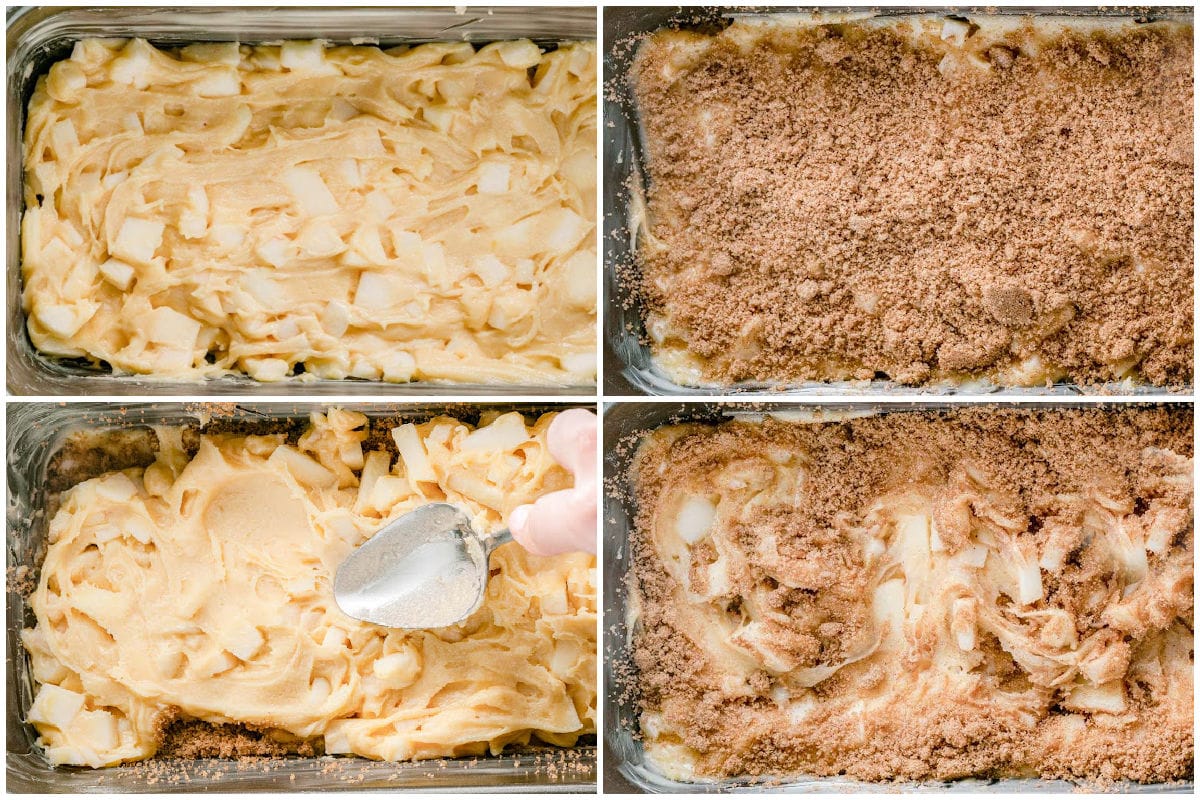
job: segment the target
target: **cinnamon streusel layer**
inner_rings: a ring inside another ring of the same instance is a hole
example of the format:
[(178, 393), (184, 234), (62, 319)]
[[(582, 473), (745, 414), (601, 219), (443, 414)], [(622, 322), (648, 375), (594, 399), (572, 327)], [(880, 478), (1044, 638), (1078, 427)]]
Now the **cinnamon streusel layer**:
[(911, 16), (839, 22), (741, 19), (718, 35), (663, 30), (641, 42), (632, 83), (645, 137), (649, 191), (638, 255), (638, 283), (655, 360), (673, 380), (685, 385), (883, 379), (914, 385), (984, 379), (1002, 386), (1031, 386), (1059, 380), (1088, 385), (1127, 380), (1164, 387), (1192, 383), (1193, 204), (1192, 37), (1191, 24), (1069, 18)]

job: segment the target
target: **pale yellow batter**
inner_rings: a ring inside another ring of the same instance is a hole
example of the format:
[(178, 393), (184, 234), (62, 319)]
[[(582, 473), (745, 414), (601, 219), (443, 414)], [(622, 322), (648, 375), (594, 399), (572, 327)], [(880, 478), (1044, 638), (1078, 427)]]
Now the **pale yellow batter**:
[(535, 384), (587, 383), (595, 378), (595, 47), (575, 42), (544, 53), (530, 41), (499, 42), (476, 50), (468, 43), (433, 43), (410, 48), (332, 47), (301, 41), (258, 47), (204, 43), (165, 53), (140, 40), (84, 40), (39, 82), (30, 103), (25, 144), (25, 205), (22, 242), (25, 311), (33, 344), (47, 354), (107, 362), (115, 372), (190, 379), (233, 372), (270, 382), (290, 376)]
[(545, 436), (552, 413), (529, 427), (516, 412), (496, 417), (477, 429), (447, 417), (391, 430), (401, 458), (363, 450), (364, 416), (334, 409), (312, 417), (312, 426), (293, 448), (280, 436), (205, 436), (194, 459), (182, 452), (177, 431), (161, 430), (162, 450), (155, 464), (88, 480), (67, 492), (49, 530), (50, 543), (32, 604), (39, 622), (22, 635), (40, 688), (29, 714), (51, 763), (99, 767), (154, 756), (163, 722), (178, 717), (217, 723), (244, 723), (300, 739), (322, 738), (325, 752), (398, 760), (484, 753), (531, 739), (567, 746), (595, 728), (595, 560), (584, 553), (542, 559), (511, 543), (494, 552), (485, 604), (462, 624), (435, 630), (384, 629), (342, 615), (332, 597), (332, 573), (349, 552), (388, 520), (428, 501), (448, 501), (470, 512), (477, 530), (495, 531), (511, 509), (572, 482), (546, 451)]

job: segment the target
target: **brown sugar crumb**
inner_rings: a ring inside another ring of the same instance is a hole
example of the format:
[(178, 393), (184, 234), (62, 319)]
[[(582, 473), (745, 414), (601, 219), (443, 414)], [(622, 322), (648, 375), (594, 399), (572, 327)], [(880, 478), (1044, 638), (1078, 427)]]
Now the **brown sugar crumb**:
[(323, 749), (317, 741), (300, 739), (280, 731), (256, 729), (242, 724), (215, 724), (197, 720), (176, 720), (164, 728), (156, 757), (170, 759), (187, 759), (210, 758), (233, 759), (252, 757), (279, 757), (293, 755), (308, 757), (320, 755)]
[(666, 426), (644, 437), (630, 468), (637, 516), (630, 537), (632, 607), (638, 609), (625, 684), (635, 687), (647, 757), (672, 777), (844, 776), (872, 781), (1015, 777), (1152, 783), (1190, 779), (1193, 768), (1193, 599), (1192, 411), (1183, 405), (1041, 410), (977, 407), (941, 412), (902, 412), (842, 421), (803, 423), (774, 419)]
[(656, 356), (687, 354), (679, 381), (718, 383), (888, 378), (906, 384), (985, 377), (1002, 385), (1034, 385), (1055, 379), (1090, 385), (1132, 377), (1159, 386), (1184, 386), (1192, 382), (1193, 275), (1192, 36), (1190, 25), (1158, 24), (1090, 32), (1035, 33), (1031, 26), (998, 36), (974, 31), (960, 48), (927, 30), (915, 44), (903, 28), (845, 23), (790, 27), (735, 24), (719, 35), (664, 31), (643, 40), (635, 61), (633, 87), (645, 136), (649, 187), (637, 282)]

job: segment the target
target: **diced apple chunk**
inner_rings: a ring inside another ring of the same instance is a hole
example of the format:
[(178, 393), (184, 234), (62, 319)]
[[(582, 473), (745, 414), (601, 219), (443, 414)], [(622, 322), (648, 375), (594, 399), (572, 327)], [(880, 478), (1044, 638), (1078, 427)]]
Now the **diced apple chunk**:
[(392, 382), (407, 382), (411, 380), (416, 369), (416, 361), (410, 353), (402, 350), (395, 350), (383, 355), (379, 361), (384, 380)]
[(698, 496), (693, 496), (684, 501), (676, 515), (675, 522), (675, 532), (683, 541), (689, 545), (695, 544), (707, 536), (716, 516), (716, 507), (708, 497)]
[(413, 483), (420, 482), (437, 482), (437, 477), (430, 464), (426, 450), (414, 425), (409, 422), (392, 429), (392, 435), (405, 466), (406, 474)]
[(508, 164), (492, 161), (485, 161), (479, 167), (476, 185), (479, 193), (486, 195), (498, 195), (503, 194), (509, 190), (511, 168)]
[(310, 216), (327, 215), (336, 213), (340, 207), (319, 173), (310, 168), (297, 166), (288, 169), (281, 173), (280, 178), (292, 196), (295, 203), (304, 213)]
[(525, 285), (533, 283), (536, 265), (532, 259), (522, 258), (515, 262), (514, 277), (515, 283)]
[(476, 429), (462, 440), (461, 449), (465, 451), (483, 450), (504, 452), (513, 450), (528, 441), (529, 435), (523, 416), (517, 412), (509, 412), (498, 417), (489, 424)]
[(354, 304), (362, 308), (380, 310), (391, 308), (395, 304), (394, 289), (391, 283), (386, 277), (374, 272), (362, 272), (354, 298)]
[(46, 724), (64, 731), (83, 707), (85, 696), (53, 684), (43, 684), (38, 690), (37, 695), (26, 717), (29, 722)]
[(123, 221), (112, 247), (112, 254), (136, 264), (148, 264), (152, 261), (155, 252), (161, 244), (165, 225), (160, 221), (129, 217)]
[(350, 724), (360, 720), (335, 720), (326, 727), (323, 738), (324, 752), (328, 755), (352, 754), (355, 750), (350, 741), (348, 735)]
[(330, 300), (320, 314), (319, 320), (323, 328), (333, 337), (341, 337), (349, 327), (350, 321), (350, 306), (341, 300)]
[(251, 357), (243, 359), (243, 364), (248, 374), (255, 380), (266, 382), (273, 382), (283, 380), (287, 375), (290, 369), (288, 362), (284, 359), (265, 357)]
[(506, 66), (519, 69), (527, 69), (537, 65), (541, 59), (542, 55), (539, 47), (530, 40), (514, 40), (499, 43), (495, 45), (499, 50), (500, 58)]
[(212, 226), (210, 233), (214, 241), (223, 249), (228, 250), (238, 247), (244, 242), (246, 234), (246, 230), (239, 226), (227, 223)]
[(445, 254), (443, 246), (438, 242), (422, 242), (421, 249), (421, 255), (423, 262), (428, 274), (435, 279), (439, 279), (444, 275), (446, 267)]
[(77, 733), (82, 740), (98, 751), (103, 752), (111, 751), (118, 745), (119, 741), (116, 718), (109, 712), (102, 710), (83, 711), (77, 717), (73, 726), (73, 733)]
[(322, 220), (316, 220), (304, 227), (297, 239), (297, 244), (306, 255), (316, 257), (328, 257), (344, 251), (347, 246), (335, 228), (326, 221)]
[(99, 266), (99, 271), (105, 280), (116, 288), (122, 291), (127, 291), (132, 284), (135, 274), (134, 267), (125, 262), (115, 258), (109, 258)]
[(211, 675), (218, 675), (232, 669), (238, 665), (238, 659), (231, 653), (227, 651), (218, 651), (205, 661), (204, 669)]
[(197, 239), (202, 238), (207, 234), (209, 205), (206, 190), (201, 186), (191, 186), (187, 192), (188, 204), (181, 214), (178, 227), (181, 235), (188, 239)]
[(118, 503), (125, 503), (134, 497), (137, 491), (135, 486), (128, 476), (122, 473), (114, 473), (93, 482), (94, 490), (98, 497)]
[(970, 25), (967, 21), (958, 19), (948, 18), (944, 20), (940, 36), (941, 39), (948, 42), (957, 47), (961, 47), (964, 43), (970, 31)]
[(1122, 713), (1126, 710), (1126, 702), (1123, 684), (1118, 680), (1101, 686), (1083, 685), (1074, 687), (1069, 693), (1064, 703), (1065, 707), (1074, 710), (1117, 714)]
[(265, 641), (264, 636), (258, 628), (247, 622), (242, 622), (227, 633), (228, 637), (224, 643), (225, 649), (241, 660), (248, 660), (261, 648)]
[(553, 214), (551, 227), (545, 241), (549, 252), (562, 252), (573, 246), (583, 237), (589, 224), (581, 217), (572, 210), (563, 208), (546, 214)]
[(406, 645), (400, 651), (376, 659), (373, 665), (374, 674), (392, 688), (401, 689), (411, 685), (419, 675), (421, 671), (420, 657), (415, 648)]
[(144, 89), (149, 85), (151, 67), (149, 45), (143, 41), (134, 39), (130, 41), (119, 56), (110, 63), (110, 75), (114, 83), (134, 86), (138, 89)]
[(566, 587), (564, 583), (558, 583), (548, 587), (540, 596), (541, 609), (544, 614), (555, 614), (560, 615), (569, 613), (569, 606), (567, 598)]
[(59, 337), (65, 339), (72, 336), (93, 317), (99, 306), (95, 303), (86, 301), (70, 305), (55, 305), (41, 306), (36, 309), (34, 314), (39, 323), (49, 331)]
[(393, 507), (407, 496), (410, 490), (409, 482), (406, 478), (390, 475), (383, 475), (378, 478), (372, 487), (370, 504), (373, 508), (382, 513), (388, 513)]
[(1039, 566), (1035, 560), (1018, 564), (1018, 585), (1019, 599), (1022, 604), (1030, 604), (1042, 599), (1044, 595), (1043, 585)]
[(288, 40), (283, 43), (280, 49), (280, 63), (284, 68), (295, 71), (326, 72), (330, 70), (330, 66), (326, 61), (324, 44), (319, 41)]
[(236, 69), (228, 68), (211, 70), (199, 78), (192, 84), (195, 91), (200, 97), (226, 97), (241, 94), (241, 82)]
[(597, 372), (597, 359), (594, 351), (587, 350), (564, 355), (559, 358), (559, 362), (563, 370), (573, 375), (579, 376), (588, 380), (594, 379)]
[(952, 603), (951, 622), (951, 629), (960, 650), (968, 653), (976, 648), (977, 602), (974, 598), (958, 598)]
[(378, 227), (371, 224), (363, 224), (351, 236), (349, 244), (352, 252), (347, 254), (343, 261), (352, 266), (368, 266), (386, 263), (388, 259), (383, 249)]
[(311, 684), (306, 703), (310, 706), (319, 706), (325, 702), (330, 696), (332, 687), (326, 678), (318, 677), (313, 680)]
[(164, 306), (150, 311), (147, 315), (147, 336), (150, 341), (190, 351), (194, 348), (201, 326), (199, 322), (168, 307)]
[(75, 127), (70, 119), (64, 119), (54, 124), (50, 131), (51, 146), (57, 160), (65, 160), (79, 147), (79, 142)]
[(569, 639), (563, 639), (555, 642), (554, 651), (549, 663), (550, 670), (557, 675), (564, 677), (570, 676), (580, 663), (581, 650), (577, 642)]
[(564, 264), (566, 281), (567, 296), (571, 303), (580, 308), (589, 308), (594, 306), (596, 302), (596, 276), (595, 253), (591, 251), (582, 251), (572, 255)]
[(280, 267), (287, 263), (289, 257), (290, 241), (283, 237), (275, 237), (269, 240), (262, 242), (256, 247), (255, 252), (262, 261), (274, 267)]
[(266, 310), (281, 310), (287, 301), (284, 293), (277, 282), (270, 277), (272, 271), (263, 269), (248, 270), (241, 278), (241, 287), (249, 294)]
[(440, 132), (444, 133), (448, 133), (452, 125), (454, 117), (454, 113), (450, 108), (441, 106), (427, 106), (422, 109), (422, 113), (425, 119)]
[(81, 90), (85, 89), (87, 85), (87, 77), (82, 68), (78, 65), (70, 61), (60, 61), (51, 68), (46, 85), (48, 93), (53, 99), (66, 104), (74, 104), (78, 102)]
[(508, 267), (493, 255), (487, 254), (474, 260), (472, 267), (473, 271), (488, 288), (494, 287), (504, 282), (509, 274)]
[(93, 531), (93, 538), (97, 544), (102, 544), (117, 538), (121, 535), (120, 529), (111, 524), (102, 524)]
[(299, 482), (311, 486), (325, 486), (336, 483), (336, 475), (331, 471), (312, 458), (296, 449), (285, 445), (281, 445), (275, 449), (269, 458), (267, 462), (283, 467)]

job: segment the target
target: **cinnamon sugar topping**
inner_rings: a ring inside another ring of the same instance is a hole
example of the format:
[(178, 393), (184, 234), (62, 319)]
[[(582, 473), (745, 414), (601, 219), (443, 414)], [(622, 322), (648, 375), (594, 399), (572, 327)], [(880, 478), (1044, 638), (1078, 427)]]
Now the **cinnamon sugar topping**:
[(664, 30), (642, 42), (634, 69), (634, 89), (643, 124), (650, 184), (646, 225), (639, 245), (640, 289), (655, 357), (676, 381), (718, 383), (890, 378), (906, 385), (984, 377), (1002, 385), (1033, 385), (1058, 379), (1087, 384), (1131, 378), (1161, 386), (1190, 384), (1192, 377), (1192, 37), (1190, 25), (1164, 23), (1052, 28), (1034, 20), (992, 28), (914, 16), (891, 24), (848, 22), (808, 26), (738, 22), (717, 36)]
[(913, 412), (811, 425), (775, 420), (661, 427), (643, 440), (632, 468), (639, 512), (633, 534), (634, 656), (647, 755), (671, 778), (840, 774), (867, 780), (1023, 777), (1160, 782), (1191, 777), (1193, 753), (1193, 598), (1192, 421), (1190, 407), (1042, 411), (980, 408), (943, 412)]

